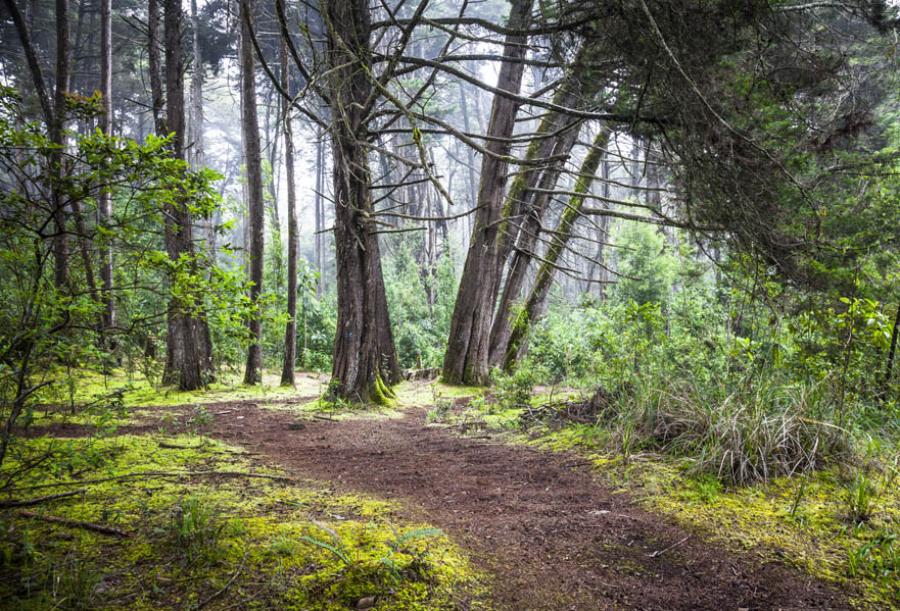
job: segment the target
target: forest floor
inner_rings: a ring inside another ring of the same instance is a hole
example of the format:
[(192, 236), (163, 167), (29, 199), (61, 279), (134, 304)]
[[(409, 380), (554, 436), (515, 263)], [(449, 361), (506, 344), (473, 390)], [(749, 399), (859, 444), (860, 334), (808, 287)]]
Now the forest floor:
[(307, 421), (299, 430), (291, 413), (264, 409), (254, 405), (224, 405), (233, 411), (214, 417), (207, 434), (260, 454), (260, 460), (273, 461), (290, 473), (328, 481), (340, 492), (364, 492), (402, 501), (405, 509), (448, 532), (455, 541), (475, 555), (476, 563), (493, 575), (493, 601), (499, 609), (624, 609), (847, 608), (846, 599), (838, 591), (794, 569), (725, 550), (659, 516), (640, 509), (625, 495), (615, 494), (593, 475), (590, 466), (574, 455), (552, 454), (537, 449), (460, 436), (443, 428), (426, 426), (423, 408), (407, 408), (400, 417)]
[[(426, 412), (426, 386), (423, 382), (403, 398), (403, 408), (375, 413), (323, 413), (307, 409), (298, 420), (298, 406), (311, 406), (315, 397), (225, 400), (204, 403), (205, 420), (198, 431), (191, 421), (195, 404), (159, 406), (141, 411), (141, 423), (121, 426), (118, 434), (197, 432), (245, 450), (260, 466), (276, 466), (289, 476), (322, 481), (337, 494), (366, 494), (398, 503), (403, 519), (438, 526), (471, 555), (476, 566), (490, 575), (489, 607), (501, 609), (651, 609), (850, 608), (844, 593), (800, 570), (751, 552), (736, 552), (668, 518), (649, 511), (599, 477), (595, 467), (575, 453), (546, 451), (520, 444), (510, 444), (482, 431), (461, 435), (458, 428), (430, 425)], [(35, 432), (74, 437), (83, 426), (36, 427)]]
[[(391, 504), (382, 520), (394, 532), (371, 558), (376, 565), (392, 538), (403, 539), (394, 528), (437, 527), (447, 535), (449, 566), (472, 564), (472, 579), (461, 569), (459, 585), (476, 589), (457, 598), (452, 608), (529, 609), (846, 609), (862, 603), (855, 586), (844, 579), (822, 579), (823, 554), (805, 556), (806, 539), (794, 548), (763, 540), (732, 540), (730, 533), (747, 534), (746, 518), (762, 531), (794, 541), (805, 526), (789, 525), (778, 511), (766, 522), (760, 513), (739, 517), (706, 498), (695, 503), (711, 511), (687, 518), (646, 502), (645, 489), (632, 484), (616, 485), (613, 462), (596, 458), (569, 443), (553, 446), (554, 433), (534, 443), (498, 424), (504, 416), (493, 413), (470, 421), (472, 389), (445, 387), (426, 382), (404, 383), (397, 407), (371, 410), (331, 409), (317, 401), (323, 379), (304, 373), (294, 391), (216, 390), (193, 397), (175, 393), (142, 403), (150, 395), (127, 396), (128, 414), (115, 423), (111, 439), (151, 439), (151, 455), (195, 439), (222, 445), (209, 451), (241, 456), (243, 470), (274, 473), (325, 488), (310, 506), (301, 490), (288, 515), (268, 515), (272, 489), (233, 488), (229, 493), (262, 500), (243, 514), (264, 516), (274, 525), (285, 519), (301, 526), (316, 514), (339, 516), (326, 523), (367, 532), (376, 527), (364, 510), (315, 508), (320, 502), (356, 505), (361, 498)], [(25, 434), (34, 440), (88, 438), (100, 430), (87, 417), (56, 421), (51, 411), (45, 421), (38, 420)], [(341, 590), (345, 606), (327, 608), (367, 608), (358, 594), (371, 587), (372, 577), (363, 575), (361, 583)], [(314, 583), (333, 584), (348, 568), (332, 570), (321, 556), (313, 563), (305, 558), (302, 572), (315, 565), (323, 577)], [(297, 533), (286, 526), (285, 534), (275, 537), (260, 530), (259, 549), (279, 548)], [(731, 500), (742, 506), (769, 503), (758, 491)], [(881, 609), (893, 591), (889, 583), (884, 593), (862, 605)], [(692, 503), (667, 491), (663, 496), (679, 507)], [(803, 500), (813, 522), (816, 499)], [(393, 594), (390, 609), (408, 608)], [(449, 413), (436, 418), (436, 405), (449, 406)], [(245, 561), (235, 554), (230, 564)], [(433, 609), (428, 603), (410, 608)], [(454, 584), (450, 575), (440, 583)]]

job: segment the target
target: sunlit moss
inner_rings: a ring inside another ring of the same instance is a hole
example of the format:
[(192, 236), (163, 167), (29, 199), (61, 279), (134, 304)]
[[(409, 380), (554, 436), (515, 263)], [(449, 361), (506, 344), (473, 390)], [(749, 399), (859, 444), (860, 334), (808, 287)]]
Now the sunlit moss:
[[(0, 598), (21, 609), (45, 609), (67, 597), (69, 606), (141, 609), (190, 607), (232, 584), (216, 601), (223, 604), (240, 602), (262, 608), (307, 609), (353, 609), (361, 598), (375, 597), (377, 609), (450, 609), (457, 600), (467, 600), (477, 609), (483, 597), (484, 579), (471, 566), (462, 551), (443, 534), (424, 525), (405, 523), (395, 516), (396, 504), (360, 495), (336, 495), (315, 481), (289, 482), (236, 475), (242, 473), (274, 474), (250, 463), (240, 448), (198, 436), (162, 437), (129, 435), (99, 439), (29, 439), (32, 454), (65, 444), (66, 450), (53, 471), (35, 472), (20, 485), (20, 498), (82, 487), (86, 492), (37, 509), (55, 516), (107, 525), (132, 534), (125, 539), (1, 513), (0, 560)], [(32, 488), (49, 484), (64, 484), (48, 488)]]

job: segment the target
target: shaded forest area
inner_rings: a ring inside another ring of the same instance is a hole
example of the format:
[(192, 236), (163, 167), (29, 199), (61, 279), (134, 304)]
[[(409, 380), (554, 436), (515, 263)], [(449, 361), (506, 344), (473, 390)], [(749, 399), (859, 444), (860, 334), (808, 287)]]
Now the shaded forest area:
[(900, 5), (890, 0), (148, 0), (1, 0), (0, 22), (0, 607), (9, 608), (555, 609), (776, 607), (889, 608), (900, 604), (900, 71)]

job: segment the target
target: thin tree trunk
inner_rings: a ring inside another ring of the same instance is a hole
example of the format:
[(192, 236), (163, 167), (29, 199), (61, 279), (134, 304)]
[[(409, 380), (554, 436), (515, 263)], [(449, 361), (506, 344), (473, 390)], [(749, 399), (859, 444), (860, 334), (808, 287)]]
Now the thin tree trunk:
[[(101, 130), (108, 136), (112, 136), (112, 47), (111, 43), (112, 19), (111, 0), (101, 0), (100, 31), (101, 78), (100, 89), (102, 96), (103, 111), (101, 115)], [(105, 232), (99, 242), (98, 257), (102, 291), (101, 296), (104, 308), (102, 324), (107, 349), (112, 350), (116, 347), (109, 333), (116, 325), (116, 310), (113, 292), (113, 261), (112, 254)], [(101, 228), (109, 230), (112, 214), (110, 189), (105, 185), (101, 185), (98, 204), (98, 221)]]
[(324, 140), (325, 136), (323, 131), (318, 129), (316, 147), (316, 175), (314, 201), (315, 213), (315, 262), (318, 275), (316, 290), (317, 297), (321, 298), (325, 289), (324, 248), (324, 204), (322, 193), (324, 186), (325, 163), (324, 156)]
[(562, 214), (550, 245), (536, 276), (535, 281), (523, 308), (516, 318), (512, 326), (502, 367), (506, 371), (513, 369), (524, 351), (529, 334), (534, 323), (543, 313), (547, 297), (551, 288), (557, 264), (570, 239), (574, 225), (579, 216), (585, 199), (584, 195), (589, 193), (602, 157), (601, 149), (605, 147), (609, 138), (609, 131), (604, 125), (594, 140), (593, 146), (582, 163), (574, 190), (576, 194), (569, 199), (568, 204)]
[(898, 335), (900, 335), (900, 305), (898, 305), (891, 336), (891, 341), (885, 367), (883, 387), (882, 396), (886, 397), (890, 386), (893, 374), (893, 369), (898, 343)]
[[(498, 289), (501, 262), (498, 258), (498, 224), (501, 218), (508, 163), (493, 155), (484, 155), (482, 165), (475, 224), (455, 304), (448, 344), (443, 365), (443, 379), (450, 384), (486, 384), (489, 380), (489, 350), (491, 322)], [(487, 141), (487, 149), (499, 156), (507, 156), (511, 146), (503, 140), (512, 136), (519, 103), (501, 96), (494, 96), (488, 135), (499, 139)], [(509, 60), (502, 64), (497, 85), (499, 89), (515, 93), (520, 91), (524, 65), (518, 61), (525, 56), (527, 37), (510, 33), (505, 40), (504, 56)], [(530, 21), (532, 0), (514, 0), (511, 7), (508, 27), (514, 30), (526, 28)]]
[(50, 139), (55, 148), (50, 156), (52, 208), (56, 234), (53, 240), (54, 264), (54, 277), (57, 288), (62, 289), (68, 285), (68, 254), (66, 222), (66, 203), (59, 187), (63, 174), (63, 156), (65, 144), (66, 106), (66, 97), (69, 81), (69, 41), (68, 0), (56, 0), (56, 78), (53, 119), (50, 129)]
[(244, 379), (245, 384), (261, 384), (262, 356), (261, 352), (262, 314), (259, 302), (263, 284), (265, 210), (264, 205), (260, 140), (256, 102), (255, 61), (251, 35), (253, 0), (241, 0), (240, 5), (241, 18), (240, 63), (242, 95), (242, 127), (247, 178), (249, 234), (248, 262), (250, 286), (249, 296), (253, 309), (248, 322), (250, 337)]
[(337, 396), (354, 401), (384, 403), (394, 396), (388, 385), (399, 382), (400, 372), (389, 319), (376, 226), (371, 220), (373, 208), (367, 145), (369, 138), (364, 106), (373, 89), (366, 73), (371, 70), (371, 52), (369, 45), (371, 30), (369, 10), (367, 0), (328, 0), (324, 5), (328, 53), (331, 71), (329, 85), (331, 94), (333, 169), (335, 207), (335, 238), (337, 265), (338, 320), (334, 351), (331, 391)]
[[(297, 329), (297, 280), (298, 232), (296, 204), (293, 131), (291, 124), (291, 109), (283, 97), (281, 101), (282, 109), (281, 118), (285, 147), (284, 153), (286, 170), (287, 192), (288, 257), (287, 266), (287, 308), (288, 320), (286, 324), (284, 346), (284, 359), (281, 384), (287, 386), (294, 386), (295, 380)], [(287, 47), (286, 42), (282, 41), (281, 56), (281, 82), (285, 91), (290, 91), (290, 84)]]
[(164, 97), (162, 78), (162, 63), (160, 57), (160, 44), (159, 40), (160, 30), (160, 17), (159, 0), (148, 0), (148, 67), (151, 92), (151, 104), (154, 121), (154, 129), (157, 136), (165, 136), (167, 132), (165, 116)]

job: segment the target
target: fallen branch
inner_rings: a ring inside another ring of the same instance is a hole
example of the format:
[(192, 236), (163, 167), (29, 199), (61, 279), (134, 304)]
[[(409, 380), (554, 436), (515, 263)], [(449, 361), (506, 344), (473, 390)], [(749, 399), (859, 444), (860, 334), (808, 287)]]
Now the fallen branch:
[(297, 483), (295, 479), (290, 477), (266, 474), (231, 471), (220, 471), (210, 470), (208, 471), (188, 471), (182, 472), (160, 471), (148, 471), (94, 479), (69, 482), (60, 482), (36, 485), (18, 489), (14, 492), (49, 488), (101, 483), (149, 477), (171, 478), (217, 476), (226, 477), (241, 477), (273, 480), (288, 483)]
[(686, 535), (685, 537), (673, 544), (661, 550), (656, 551), (648, 555), (649, 558), (654, 558), (658, 557), (662, 555), (668, 551), (682, 544), (689, 539), (690, 535)]
[(55, 516), (39, 514), (31, 511), (23, 510), (19, 510), (17, 515), (47, 522), (75, 528), (79, 528), (102, 534), (124, 538), (129, 538), (131, 534), (116, 528), (99, 524), (84, 521), (68, 519)]
[(233, 584), (243, 569), (247, 556), (247, 552), (245, 552), (243, 556), (240, 564), (224, 587), (214, 593), (199, 603), (196, 608), (198, 610), (202, 608), (226, 592)]
[(17, 500), (18, 499), (0, 501), (0, 508), (5, 508), (28, 507), (37, 505), (59, 499), (73, 496), (81, 494), (86, 491), (83, 489), (78, 490), (50, 495), (31, 499)]

